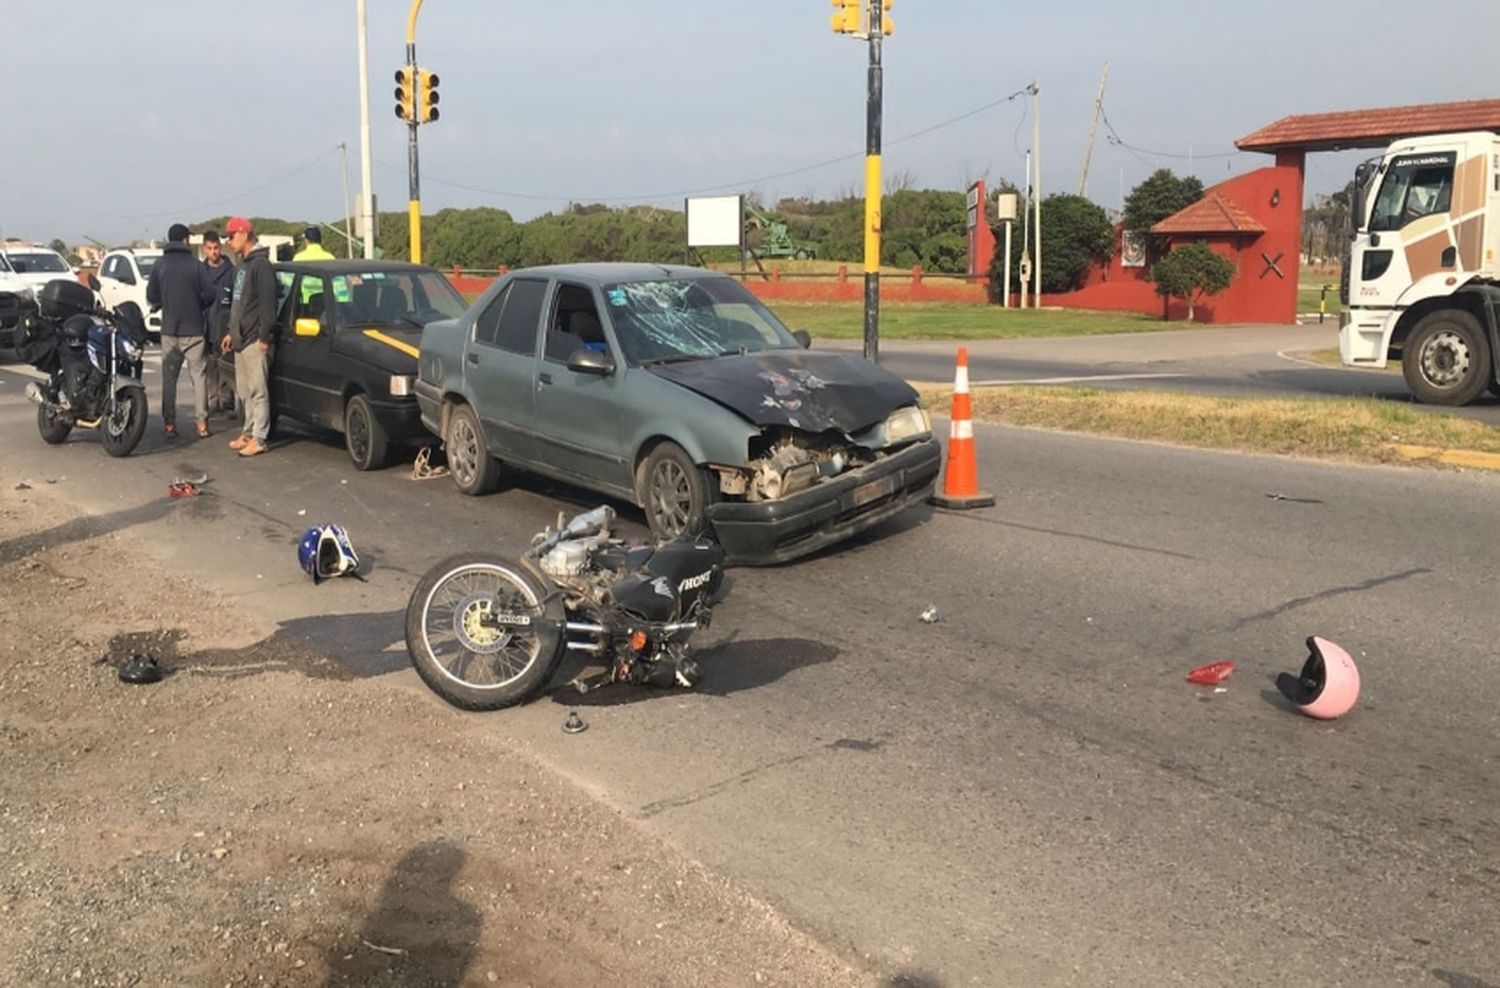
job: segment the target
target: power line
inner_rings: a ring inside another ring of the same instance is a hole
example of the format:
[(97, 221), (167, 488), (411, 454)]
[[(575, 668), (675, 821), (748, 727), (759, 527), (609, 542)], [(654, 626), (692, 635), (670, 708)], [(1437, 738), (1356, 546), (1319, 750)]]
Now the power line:
[[(424, 172), (423, 180), (468, 191), (533, 201), (600, 202), (646, 201), (681, 197), (694, 194), (744, 188), (821, 169), (832, 165), (865, 158), (864, 152), (855, 152), (792, 169), (744, 180), (694, 188), (647, 194), (623, 195), (577, 195), (565, 196), (495, 189), (447, 180)], [(919, 138), (977, 115), (1014, 100), (1029, 91), (1026, 86), (1010, 95), (975, 108), (943, 121), (885, 142), (888, 147)], [(376, 163), (389, 170), (405, 172), (403, 167), (376, 159)]]
[(1101, 103), (1101, 118), (1106, 127), (1108, 140), (1111, 145), (1121, 147), (1131, 152), (1146, 165), (1150, 166), (1151, 162), (1145, 160), (1141, 155), (1180, 160), (1203, 160), (1235, 157), (1247, 152), (1238, 151), (1205, 154), (1168, 152), (1153, 150), (1132, 145), (1124, 140), (1115, 129)]

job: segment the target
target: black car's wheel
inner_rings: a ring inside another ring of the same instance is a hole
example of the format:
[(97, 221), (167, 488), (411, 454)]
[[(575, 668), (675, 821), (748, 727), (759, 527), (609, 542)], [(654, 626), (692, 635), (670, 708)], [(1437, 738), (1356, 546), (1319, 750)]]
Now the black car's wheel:
[(707, 473), (696, 465), (682, 448), (671, 442), (662, 442), (653, 449), (641, 466), (638, 485), (640, 498), (653, 534), (661, 542), (686, 534), (697, 535), (706, 529), (706, 509), (711, 502), (712, 490)]
[(53, 445), (60, 444), (65, 441), (72, 429), (72, 423), (56, 415), (53, 409), (44, 404), (38, 406), (37, 419), (39, 433), (44, 442)]
[(1418, 322), (1404, 345), (1403, 370), (1408, 387), (1416, 398), (1423, 403), (1456, 406), (1469, 404), (1483, 391), (1491, 377), (1490, 348), (1478, 320), (1471, 313), (1456, 309), (1445, 309), (1427, 315)]
[(491, 493), (499, 487), (500, 464), (487, 450), (477, 416), (469, 405), (457, 405), (451, 413), (444, 442), (450, 473), (459, 491), (472, 497)]
[(423, 576), (410, 597), (405, 618), (405, 636), (409, 657), (424, 682), (449, 703), (468, 710), (492, 710), (522, 702), (546, 686), (565, 652), (564, 613), (559, 596), (548, 596), (543, 586), (525, 570), (487, 555), (470, 553), (454, 556), (439, 562)]
[(385, 467), (389, 461), (390, 445), (386, 431), (376, 417), (366, 396), (358, 394), (351, 397), (346, 405), (344, 428), (347, 449), (356, 468), (362, 471), (376, 470)]
[(148, 406), (144, 389), (132, 387), (123, 389), (116, 397), (112, 410), (105, 415), (100, 427), (102, 443), (107, 454), (116, 457), (127, 456), (137, 446), (144, 434), (148, 415)]

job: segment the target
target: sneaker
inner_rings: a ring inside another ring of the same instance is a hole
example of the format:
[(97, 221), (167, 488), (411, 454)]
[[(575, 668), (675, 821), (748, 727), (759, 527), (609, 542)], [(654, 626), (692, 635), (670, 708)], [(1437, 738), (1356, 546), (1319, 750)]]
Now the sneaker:
[(228, 443), (229, 448), (236, 450), (241, 450), (251, 441), (250, 437), (244, 434), (243, 433)]
[(264, 443), (252, 437), (239, 449), (238, 455), (242, 457), (249, 457), (258, 455), (267, 452), (268, 448)]

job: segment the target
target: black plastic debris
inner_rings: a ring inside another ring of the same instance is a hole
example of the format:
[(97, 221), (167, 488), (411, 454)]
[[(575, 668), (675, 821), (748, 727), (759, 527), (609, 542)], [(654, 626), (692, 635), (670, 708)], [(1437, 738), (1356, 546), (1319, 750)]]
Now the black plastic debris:
[(119, 679), (124, 682), (139, 685), (152, 684), (160, 681), (165, 674), (161, 665), (155, 657), (146, 653), (137, 653), (119, 667), (118, 674)]

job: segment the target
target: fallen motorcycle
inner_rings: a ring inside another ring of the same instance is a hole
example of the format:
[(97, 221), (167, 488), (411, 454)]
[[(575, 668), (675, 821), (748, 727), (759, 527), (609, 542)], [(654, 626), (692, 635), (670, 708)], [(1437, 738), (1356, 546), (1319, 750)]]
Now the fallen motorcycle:
[(514, 564), (486, 553), (465, 553), (444, 559), (427, 571), (414, 589), (406, 610), (405, 637), (409, 657), (425, 683), (449, 703), (468, 710), (494, 710), (526, 701), (546, 687), (567, 651), (588, 652), (603, 661), (605, 672), (573, 682), (580, 693), (618, 682), (691, 688), (700, 680), (699, 666), (689, 653), (688, 639), (695, 630), (706, 627), (723, 582), (724, 552), (713, 540), (685, 535), (658, 546), (632, 545), (612, 535), (613, 509), (602, 505), (536, 535), (531, 548)]
[(93, 291), (75, 282), (60, 280), (47, 283), (38, 294), (37, 312), (23, 317), (16, 349), (23, 359), (48, 375), (45, 382), (29, 382), (24, 392), (37, 407), (37, 428), (44, 443), (61, 444), (74, 428), (98, 428), (105, 451), (112, 456), (126, 456), (137, 446), (144, 434), (149, 409), (142, 377), (146, 326), (138, 306), (128, 301), (112, 312), (96, 306)]

